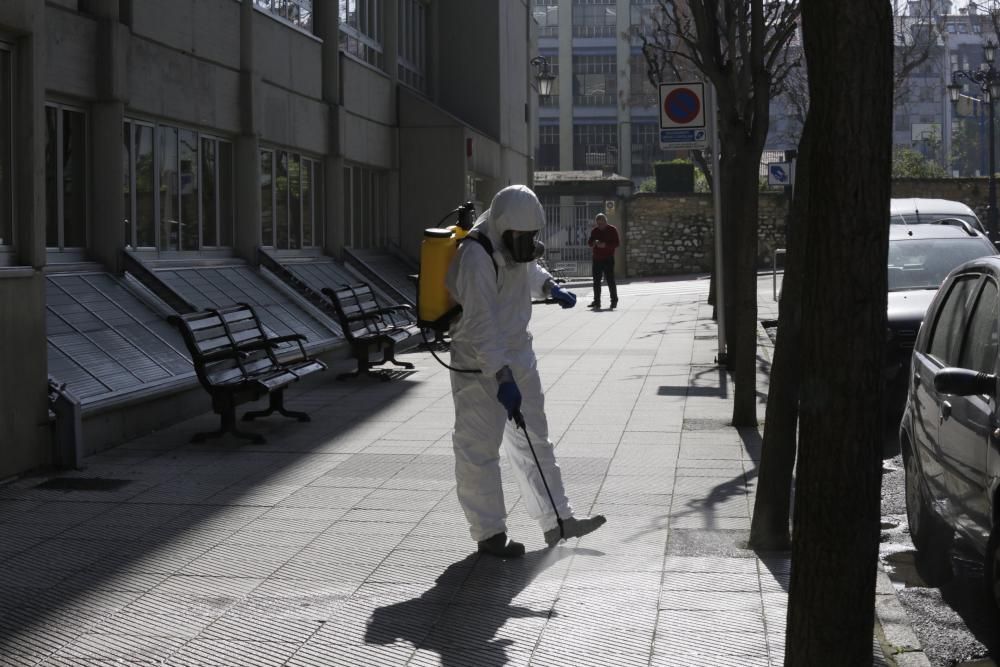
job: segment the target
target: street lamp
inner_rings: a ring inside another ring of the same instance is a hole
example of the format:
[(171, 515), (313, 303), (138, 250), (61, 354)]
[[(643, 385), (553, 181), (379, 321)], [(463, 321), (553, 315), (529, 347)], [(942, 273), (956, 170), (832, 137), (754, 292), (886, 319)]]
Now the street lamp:
[(530, 60), (530, 64), (536, 67), (536, 78), (538, 85), (538, 92), (540, 96), (549, 96), (552, 92), (552, 88), (555, 77), (551, 72), (550, 64), (545, 56), (536, 56)]
[(978, 70), (970, 71), (956, 71), (952, 73), (952, 84), (947, 86), (953, 106), (958, 102), (962, 86), (957, 82), (963, 78), (977, 85), (980, 89), (983, 101), (987, 104), (989, 113), (989, 126), (988, 130), (989, 154), (987, 228), (991, 241), (999, 242), (996, 181), (995, 172), (995, 128), (994, 101), (1000, 98), (1000, 73), (993, 65), (997, 46), (990, 40), (983, 47), (985, 61)]

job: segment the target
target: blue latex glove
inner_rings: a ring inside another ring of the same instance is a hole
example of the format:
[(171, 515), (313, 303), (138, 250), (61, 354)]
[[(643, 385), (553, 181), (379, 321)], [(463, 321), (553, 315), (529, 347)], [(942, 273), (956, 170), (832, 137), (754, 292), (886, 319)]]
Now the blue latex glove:
[(497, 394), (497, 398), (507, 411), (508, 419), (512, 419), (515, 413), (518, 413), (520, 409), (522, 398), (518, 387), (514, 381), (509, 381), (500, 383)]
[(551, 293), (552, 298), (556, 300), (562, 308), (573, 308), (576, 304), (577, 298), (575, 294), (564, 289), (557, 285), (552, 288)]

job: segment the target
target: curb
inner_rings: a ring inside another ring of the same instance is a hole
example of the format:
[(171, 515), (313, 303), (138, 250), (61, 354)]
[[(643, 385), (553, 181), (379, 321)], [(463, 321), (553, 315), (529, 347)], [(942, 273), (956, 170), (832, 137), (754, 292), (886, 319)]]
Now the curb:
[(876, 585), (875, 612), (877, 625), (876, 632), (888, 664), (902, 667), (930, 667), (931, 663), (924, 652), (902, 605), (898, 600), (895, 587), (879, 562)]
[[(895, 587), (879, 560), (877, 570), (875, 605), (875, 636), (881, 646), (886, 663), (890, 666), (903, 667), (932, 667), (901, 604), (898, 599)], [(774, 344), (767, 333), (763, 323), (758, 320), (757, 324), (758, 348), (770, 366), (773, 362), (773, 352)]]

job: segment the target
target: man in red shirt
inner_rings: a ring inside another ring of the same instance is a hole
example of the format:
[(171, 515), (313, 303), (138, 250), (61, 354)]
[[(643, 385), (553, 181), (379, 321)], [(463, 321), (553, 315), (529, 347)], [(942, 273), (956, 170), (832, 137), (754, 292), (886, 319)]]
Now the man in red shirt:
[(592, 249), (592, 269), (594, 301), (588, 306), (595, 310), (601, 309), (601, 286), (602, 276), (606, 278), (610, 297), (610, 306), (613, 310), (618, 304), (617, 288), (614, 273), (614, 253), (620, 243), (618, 230), (615, 226), (608, 224), (606, 216), (602, 213), (598, 213), (595, 219), (595, 225), (592, 229), (587, 243)]

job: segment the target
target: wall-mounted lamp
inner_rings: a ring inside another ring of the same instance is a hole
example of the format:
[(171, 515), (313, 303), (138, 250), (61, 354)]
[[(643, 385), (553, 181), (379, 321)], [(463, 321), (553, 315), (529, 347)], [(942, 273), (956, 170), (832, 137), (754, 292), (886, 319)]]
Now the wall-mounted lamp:
[(550, 64), (545, 56), (536, 56), (530, 60), (530, 64), (536, 66), (536, 78), (538, 85), (538, 93), (542, 96), (547, 96), (552, 94), (552, 88), (555, 77), (551, 72)]

